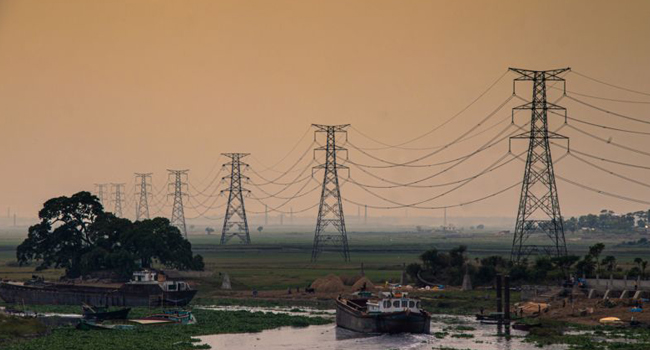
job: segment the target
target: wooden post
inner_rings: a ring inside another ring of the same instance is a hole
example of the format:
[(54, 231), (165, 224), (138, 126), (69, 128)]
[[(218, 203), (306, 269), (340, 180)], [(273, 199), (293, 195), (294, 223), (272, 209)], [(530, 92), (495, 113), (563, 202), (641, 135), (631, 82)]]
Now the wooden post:
[(507, 275), (503, 276), (504, 299), (504, 316), (506, 321), (509, 322), (510, 320), (510, 286), (509, 275)]
[(496, 312), (501, 314), (502, 310), (502, 276), (497, 274), (496, 279)]

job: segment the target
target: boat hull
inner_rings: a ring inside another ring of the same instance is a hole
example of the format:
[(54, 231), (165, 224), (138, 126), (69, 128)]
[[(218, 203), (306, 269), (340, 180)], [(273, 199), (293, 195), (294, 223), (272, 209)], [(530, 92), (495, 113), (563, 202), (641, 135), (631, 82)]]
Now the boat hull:
[(125, 308), (120, 310), (110, 311), (103, 311), (93, 312), (87, 309), (84, 309), (83, 316), (84, 319), (91, 319), (100, 322), (106, 320), (123, 320), (128, 318), (128, 315), (132, 308)]
[(196, 294), (196, 290), (189, 290), (173, 292), (165, 292), (156, 284), (139, 286), (125, 285), (120, 288), (92, 287), (88, 286), (51, 284), (41, 285), (22, 285), (0, 282), (0, 298), (8, 303), (16, 303), (38, 305), (46, 304), (51, 305), (79, 305), (83, 303), (93, 305), (129, 307), (143, 306), (147, 307), (158, 306), (186, 306)]
[(419, 312), (399, 312), (376, 314), (369, 314), (355, 309), (338, 300), (336, 301), (336, 322), (338, 327), (362, 333), (430, 333), (430, 327), (431, 319), (430, 314), (423, 311)]

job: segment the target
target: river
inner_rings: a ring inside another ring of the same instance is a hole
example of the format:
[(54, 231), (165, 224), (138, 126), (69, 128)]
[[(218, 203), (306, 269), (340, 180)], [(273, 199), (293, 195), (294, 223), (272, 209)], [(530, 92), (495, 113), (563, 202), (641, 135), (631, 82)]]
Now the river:
[[(199, 337), (201, 344), (208, 344), (215, 350), (225, 349), (232, 350), (258, 349), (273, 350), (338, 350), (351, 349), (360, 350), (393, 349), (427, 350), (443, 348), (448, 349), (497, 350), (535, 350), (539, 349), (533, 344), (523, 342), (523, 336), (527, 333), (515, 330), (510, 331), (510, 338), (498, 333), (497, 325), (481, 324), (471, 317), (437, 315), (432, 319), (431, 334), (406, 334), (369, 336), (338, 328), (333, 324), (300, 328), (287, 327), (255, 333), (210, 335)], [(562, 350), (568, 348), (562, 345), (543, 347), (547, 350)]]

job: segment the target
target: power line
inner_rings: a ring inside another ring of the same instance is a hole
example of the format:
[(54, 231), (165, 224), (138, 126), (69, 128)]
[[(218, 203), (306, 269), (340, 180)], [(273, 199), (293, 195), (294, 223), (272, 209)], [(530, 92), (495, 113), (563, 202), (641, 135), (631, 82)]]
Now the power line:
[[(458, 180), (443, 183), (433, 184), (427, 185), (417, 186), (417, 188), (430, 188), (443, 187), (463, 182), (467, 180), (473, 179), (481, 175), (475, 175)], [(390, 185), (389, 186), (383, 185), (370, 185), (358, 182), (354, 180), (350, 179), (349, 181), (354, 184), (368, 188), (385, 189), (390, 189), (395, 188), (402, 187), (404, 186)], [(514, 158), (507, 161), (489, 171), (495, 170), (499, 168), (508, 164), (514, 160)]]
[[(265, 181), (264, 183), (257, 183), (258, 186), (262, 186), (270, 184), (281, 185), (286, 185), (292, 183), (286, 183), (276, 182), (280, 179), (285, 176), (299, 164), (311, 150), (311, 149), (315, 142), (312, 142), (309, 146), (309, 148), (304, 151), (296, 162), (286, 171), (272, 180), (267, 179), (263, 176), (251, 168), (251, 171), (261, 178), (261, 179)], [(305, 167), (308, 168), (313, 160)], [(303, 170), (301, 173), (305, 172)], [(296, 180), (292, 181), (293, 182)]]
[(311, 129), (310, 125), (305, 131), (298, 141), (296, 143), (290, 150), (290, 151), (283, 156), (279, 161), (274, 164), (270, 166), (267, 166), (254, 155), (251, 155), (251, 157), (262, 165), (264, 169), (261, 170), (261, 172), (268, 171), (272, 171), (280, 173), (282, 173), (282, 171), (275, 170), (274, 168), (281, 163), (293, 152), (306, 136), (310, 133)]
[(650, 170), (650, 166), (647, 166), (635, 164), (624, 162), (619, 161), (594, 155), (589, 153), (578, 150), (574, 147), (572, 147), (571, 150), (572, 153), (576, 153), (587, 157), (601, 161), (619, 165), (629, 167), (647, 170)]
[(574, 154), (570, 153), (572, 157), (592, 167), (609, 174), (635, 184), (645, 187), (650, 188), (650, 184), (630, 178), (626, 176), (605, 168), (604, 168), (582, 158), (577, 156)]
[[(412, 207), (410, 208), (421, 209), (435, 210), (452, 208), (465, 206), (479, 202), (490, 199), (508, 191), (509, 190), (521, 185), (521, 180), (511, 185), (498, 191), (482, 197), (468, 201), (463, 202), (451, 205), (438, 206), (418, 207)], [(380, 206), (364, 204), (345, 198), (343, 198), (345, 201), (355, 205), (360, 205), (364, 206), (368, 208), (377, 209), (384, 209), (389, 210), (396, 209), (396, 207), (386, 206)]]
[(564, 124), (568, 127), (572, 129), (585, 135), (600, 141), (607, 144), (615, 146), (619, 148), (624, 149), (629, 151), (647, 156), (650, 156), (650, 153), (643, 151), (627, 146), (617, 143), (611, 140), (612, 139), (607, 140), (601, 137), (597, 136), (585, 131), (575, 127), (573, 125), (569, 124)]
[[(636, 104), (650, 104), (650, 101), (646, 101), (630, 100), (620, 99), (610, 98), (599, 96), (582, 93), (570, 90), (566, 90), (567, 93), (570, 94), (588, 98), (606, 101), (613, 102), (623, 103)], [(563, 90), (558, 88), (554, 87), (553, 88), (553, 89), (558, 90)]]
[(459, 137), (455, 139), (448, 144), (441, 148), (429, 153), (425, 155), (403, 163), (399, 163), (388, 161), (372, 155), (364, 151), (350, 143), (353, 147), (368, 156), (383, 163), (388, 164), (392, 167), (396, 167), (403, 166), (405, 167), (435, 155), (459, 142), (462, 139), (471, 133), (492, 117), (508, 103), (515, 95), (512, 95), (509, 97), (494, 110), (485, 117), (478, 123), (465, 132)]
[(552, 113), (563, 117), (569, 120), (571, 120), (579, 123), (596, 127), (603, 129), (621, 132), (634, 134), (645, 135), (650, 135), (650, 132), (646, 132), (642, 131), (625, 129), (618, 128), (591, 122), (586, 121), (573, 117), (566, 115), (562, 115), (558, 113), (553, 113), (552, 111)]
[[(515, 134), (519, 130), (523, 128), (514, 124), (509, 124), (508, 126), (479, 148), (461, 159), (461, 160), (438, 172), (420, 179), (404, 183), (400, 183), (395, 181), (385, 179), (377, 176), (362, 168), (358, 167), (358, 169), (371, 176), (381, 181), (400, 187), (428, 188), (428, 185), (415, 185), (417, 184), (441, 175), (449, 171), (463, 163), (468, 159), (481, 152), (494, 146), (509, 137)], [(519, 129), (512, 132), (508, 135), (495, 141), (498, 138), (509, 129), (513, 125)], [(528, 124), (527, 122), (524, 126)]]
[(425, 207), (419, 207), (420, 204), (429, 202), (435, 200), (455, 191), (466, 185), (477, 178), (499, 168), (504, 165), (510, 163), (514, 158), (511, 159), (500, 165), (497, 165), (504, 159), (511, 154), (510, 152), (506, 153), (495, 162), (480, 172), (478, 174), (468, 178), (457, 186), (433, 197), (420, 201), (408, 204), (405, 204), (394, 201), (382, 196), (375, 193), (363, 186), (358, 186), (363, 190), (372, 195), (385, 201), (397, 205), (392, 209), (405, 208), (416, 208), (425, 209)]
[(596, 106), (583, 101), (571, 96), (567, 95), (567, 98), (586, 106), (591, 108), (602, 112), (607, 114), (616, 116), (625, 119), (637, 122), (646, 124), (650, 124), (650, 121), (643, 120), (638, 118), (632, 117), (619, 113), (608, 110), (601, 107)]
[(573, 70), (572, 73), (573, 73), (582, 77), (599, 83), (607, 86), (626, 91), (639, 94), (641, 95), (650, 96), (650, 93), (640, 91), (615, 85), (586, 75)]
[(455, 119), (463, 113), (478, 101), (500, 82), (509, 72), (507, 69), (501, 76), (492, 83), (489, 87), (462, 109), (444, 122), (425, 133), (417, 137), (401, 143), (395, 145), (391, 145), (371, 138), (353, 127), (350, 127), (358, 132), (363, 136), (375, 142), (384, 146), (380, 148), (375, 148), (375, 150), (387, 149), (389, 148), (408, 149), (410, 148), (403, 148), (404, 145), (414, 142), (427, 136), (435, 132), (449, 123)]

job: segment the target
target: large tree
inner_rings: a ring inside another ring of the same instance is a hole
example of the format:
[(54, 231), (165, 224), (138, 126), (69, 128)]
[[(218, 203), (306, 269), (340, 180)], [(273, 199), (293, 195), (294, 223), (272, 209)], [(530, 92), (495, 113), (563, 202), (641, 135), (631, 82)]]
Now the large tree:
[(200, 255), (193, 256), (190, 243), (183, 237), (178, 229), (170, 224), (169, 220), (162, 218), (132, 222), (127, 219), (119, 218), (110, 213), (105, 213), (97, 198), (87, 192), (81, 192), (69, 197), (59, 197), (47, 201), (39, 214), (40, 222), (30, 228), (28, 238), (17, 248), (17, 259), (22, 264), (35, 260), (40, 261), (37, 270), (49, 268), (65, 268), (67, 277), (75, 277), (99, 270), (113, 270), (124, 277), (129, 276), (138, 266), (151, 267), (154, 261), (169, 267), (181, 269), (203, 269), (203, 261)]
[(81, 256), (95, 246), (98, 237), (91, 228), (97, 217), (104, 214), (102, 206), (96, 197), (87, 192), (80, 192), (70, 197), (63, 196), (48, 200), (39, 212), (40, 222), (29, 228), (28, 237), (17, 249), (17, 259), (21, 264), (33, 260), (41, 261), (36, 270), (46, 269), (50, 267), (65, 268), (68, 275), (79, 275)]

